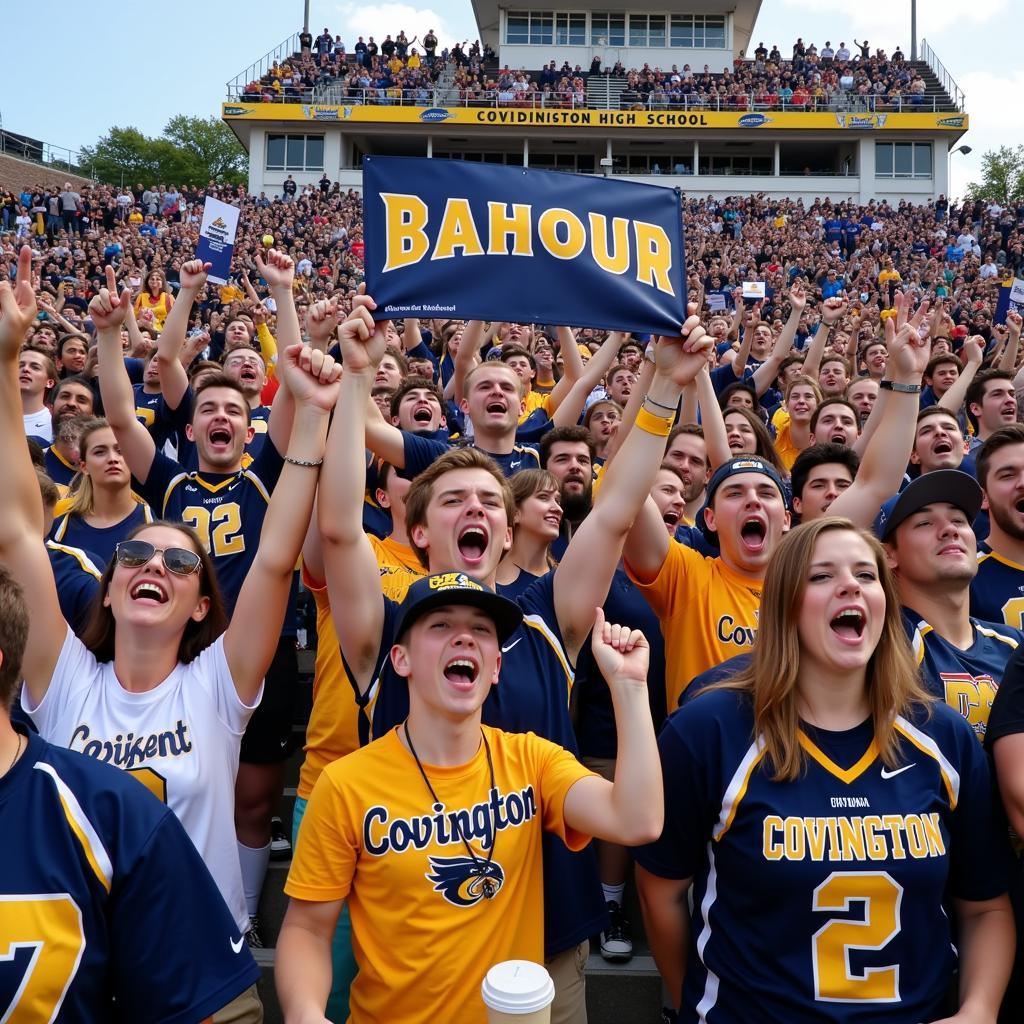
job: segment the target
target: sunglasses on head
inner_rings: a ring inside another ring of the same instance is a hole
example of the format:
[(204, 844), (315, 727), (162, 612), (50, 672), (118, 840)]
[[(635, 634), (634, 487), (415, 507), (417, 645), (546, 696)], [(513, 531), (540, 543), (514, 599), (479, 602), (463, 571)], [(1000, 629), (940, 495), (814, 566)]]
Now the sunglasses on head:
[(198, 573), (203, 565), (200, 555), (189, 549), (178, 547), (170, 547), (158, 550), (152, 543), (141, 540), (129, 540), (118, 543), (115, 550), (115, 558), (118, 565), (131, 569), (138, 568), (148, 563), (156, 553), (160, 553), (166, 570), (178, 576), (187, 576)]

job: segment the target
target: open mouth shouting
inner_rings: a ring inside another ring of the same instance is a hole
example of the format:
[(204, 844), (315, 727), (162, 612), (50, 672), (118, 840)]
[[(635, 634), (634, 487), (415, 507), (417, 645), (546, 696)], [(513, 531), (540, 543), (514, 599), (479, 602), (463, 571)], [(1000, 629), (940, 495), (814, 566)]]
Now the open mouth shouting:
[(749, 517), (743, 521), (740, 531), (741, 546), (750, 554), (759, 554), (764, 551), (767, 537), (767, 525), (764, 520), (758, 517)]
[(508, 411), (508, 406), (504, 399), (495, 398), (491, 400), (486, 404), (485, 409), (486, 413), (490, 415), (505, 415)]
[(475, 567), (481, 564), (487, 551), (489, 539), (488, 533), (482, 525), (474, 524), (463, 529), (458, 537), (457, 544), (460, 555), (467, 566)]
[(480, 676), (480, 666), (475, 659), (464, 654), (449, 660), (445, 665), (443, 671), (446, 680), (456, 689), (462, 691), (471, 691)]
[(415, 425), (425, 427), (430, 425), (433, 415), (432, 407), (428, 403), (423, 403), (415, 406), (412, 412), (412, 420)]
[(208, 438), (210, 449), (215, 452), (225, 452), (229, 451), (233, 442), (233, 435), (231, 429), (225, 426), (217, 426), (210, 429), (208, 434)]
[(843, 643), (851, 646), (858, 644), (864, 633), (866, 625), (866, 617), (862, 609), (855, 607), (848, 607), (840, 610), (830, 621), (830, 627), (832, 631)]
[(167, 603), (169, 596), (163, 585), (153, 580), (142, 580), (135, 584), (130, 592), (130, 596), (133, 601), (140, 603), (161, 605)]

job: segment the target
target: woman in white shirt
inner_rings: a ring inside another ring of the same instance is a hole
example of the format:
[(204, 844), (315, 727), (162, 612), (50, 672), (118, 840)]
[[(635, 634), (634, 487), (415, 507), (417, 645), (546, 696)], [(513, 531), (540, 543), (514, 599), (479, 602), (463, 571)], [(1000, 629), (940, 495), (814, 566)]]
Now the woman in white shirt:
[[(42, 513), (38, 485), (22, 435), (17, 370), (18, 349), (37, 309), (30, 282), (31, 253), (22, 249), (15, 288), (0, 282), (0, 453), (6, 481), (0, 491), (0, 559), (24, 590), (32, 624), (23, 664), (23, 704), (46, 739), (129, 770), (174, 810), (214, 877), (241, 930), (248, 926), (233, 824), (234, 786), (242, 731), (261, 697), (263, 679), (277, 646), (294, 568), (310, 518), (326, 437), (329, 413), (337, 398), (340, 369), (331, 358), (300, 344), (289, 344), (282, 358), (283, 380), (296, 406), (288, 453), (265, 517), (256, 555), (240, 593), (231, 623), (227, 624), (211, 561), (195, 533), (181, 523), (159, 522), (141, 526), (122, 542), (104, 576), (85, 644), (76, 637), (61, 615), (57, 592), (40, 528)], [(117, 327), (128, 311), (129, 292), (118, 295), (112, 269), (107, 269), (108, 286), (90, 303), (90, 315), (99, 328)], [(291, 269), (291, 259), (271, 251), (267, 261)], [(298, 321), (292, 308), (293, 333), (282, 318), (282, 334), (298, 335)]]

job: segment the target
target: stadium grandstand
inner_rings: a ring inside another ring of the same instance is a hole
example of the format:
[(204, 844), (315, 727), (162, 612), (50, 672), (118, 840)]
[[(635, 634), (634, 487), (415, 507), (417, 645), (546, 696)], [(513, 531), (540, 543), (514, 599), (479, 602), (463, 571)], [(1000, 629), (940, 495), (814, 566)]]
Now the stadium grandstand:
[(480, 3), (474, 4), (481, 39), (470, 47), (424, 53), (421, 46), (387, 40), (389, 51), (370, 54), (324, 31), (304, 54), (295, 35), (230, 82), (222, 115), (250, 154), (250, 191), (276, 193), (289, 173), (301, 184), (325, 174), (346, 186), (359, 189), (363, 154), (438, 157), (627, 177), (721, 198), (739, 191), (782, 198), (923, 201), (948, 194), (948, 155), (970, 125), (962, 93), (926, 41), (915, 59), (900, 51), (798, 42), (785, 53), (750, 40), (760, 3), (704, 3), (699, 13), (657, 12), (636, 4), (571, 13)]
[[(716, 457), (685, 400), (665, 452), (668, 462), (695, 444), (701, 469), (658, 469), (673, 499), (658, 508), (673, 537), (717, 559), (696, 527), (710, 470), (737, 455), (772, 462), (811, 520), (811, 474), (823, 464), (839, 467), (855, 482), (860, 424), (878, 395), (904, 403), (903, 423), (924, 416), (912, 455), (898, 424), (889, 420), (859, 452), (875, 488), (882, 447), (900, 456), (886, 499), (910, 476), (986, 464), (988, 439), (1024, 421), (1021, 319), (1004, 313), (1014, 278), (1024, 278), (1024, 205), (949, 200), (948, 157), (970, 125), (964, 95), (926, 42), (913, 53), (801, 40), (770, 50), (753, 36), (760, 0), (705, 0), (696, 11), (651, 9), (628, 3), (569, 12), (473, 0), (480, 39), (450, 49), (386, 25), (383, 39), (343, 39), (330, 28), (295, 33), (231, 80), (221, 114), (250, 155), (248, 185), (194, 188), (154, 180), (110, 186), (41, 167), (32, 147), (0, 157), (0, 272), (13, 283), (22, 246), (33, 250), (29, 277), (38, 306), (18, 368), (25, 433), (44, 442), (46, 468), (60, 489), (56, 531), (77, 530), (100, 544), (122, 539), (139, 522), (168, 513), (134, 494), (136, 466), (119, 481), (129, 518), (98, 517), (64, 493), (83, 486), (81, 432), (112, 429), (87, 418), (118, 394), (129, 403), (126, 417), (107, 408), (114, 435), (145, 425), (152, 449), (173, 454), (182, 472), (148, 499), (156, 504), (201, 463), (164, 391), (209, 374), (224, 391), (223, 369), (245, 393), (259, 450), (238, 451), (237, 474), (253, 476), (273, 443), (267, 421), (279, 387), (278, 338), (296, 322), (310, 341), (329, 302), (349, 315), (363, 279), (362, 158), (367, 155), (419, 156), (566, 171), (644, 182), (682, 190), (689, 292), (714, 340), (715, 401), (700, 409), (701, 422), (720, 424), (729, 449)], [(282, 645), (296, 654), (292, 701), (271, 708), (287, 754), (261, 885), (245, 877), (249, 937), (266, 1024), (284, 1022), (273, 977), (286, 910), (293, 816), (330, 760), (356, 751), (360, 742), (323, 579), (305, 574), (302, 591)], [(1010, 647), (1020, 642), (1023, 528), (991, 535), (984, 597), (1013, 613), (977, 637), (986, 660), (975, 663), (951, 640), (932, 664), (943, 635), (918, 607), (912, 638), (924, 671), (981, 736)], [(672, 1022), (637, 894), (630, 884), (585, 961), (588, 1024)], [(459, 435), (461, 410), (443, 394), (468, 326), (453, 320), (399, 323), (371, 395), (388, 418), (411, 386), (448, 415), (431, 434)], [(621, 418), (649, 340), (586, 329), (568, 340), (586, 361), (612, 356), (562, 437), (571, 447), (611, 443), (594, 425), (601, 410)], [(496, 356), (531, 366), (538, 409), (567, 371), (557, 325), (494, 324), (481, 333), (481, 366)], [(422, 569), (386, 507), (395, 472), (378, 458), (356, 490), (385, 578), (405, 587)], [(207, 194), (240, 207), (240, 224), (230, 281), (215, 287), (193, 261)], [(914, 325), (932, 360), (894, 381), (885, 378), (887, 324), (904, 320), (905, 303), (931, 302)], [(614, 732), (607, 686), (593, 664), (577, 674), (580, 750)], [(121, 358), (96, 352), (109, 266), (132, 296)], [(852, 413), (818, 443), (790, 397), (794, 379), (816, 400)], [(249, 544), (206, 508), (189, 508), (190, 519), (224, 542), (225, 558), (258, 548), (260, 522), (249, 523)], [(838, 964), (852, 948), (869, 977), (890, 962), (884, 928), (879, 946), (838, 943)], [(755, 631), (763, 572), (757, 580), (736, 574), (753, 614), (749, 634)], [(944, 754), (936, 759), (936, 807), (951, 783)], [(763, 284), (764, 302), (745, 307), (742, 286)], [(82, 410), (56, 401), (68, 377)], [(783, 462), (800, 450), (819, 461), (809, 469)], [(911, 753), (923, 765), (935, 746), (927, 736)], [(693, 648), (693, 619), (671, 625)], [(0, 487), (0, 522), (18, 512)], [(785, 347), (771, 380), (755, 377)], [(292, 465), (306, 472), (320, 463), (302, 452)], [(907, 932), (918, 949), (930, 939), (923, 929)], [(619, 572), (614, 587), (635, 593), (637, 588)], [(558, 476), (567, 519), (571, 488)], [(876, 786), (908, 769), (887, 767)], [(800, 807), (785, 823), (812, 822)], [(201, 483), (214, 496), (224, 474)], [(1024, 453), (1024, 432), (1005, 443)], [(859, 929), (857, 916), (828, 922)], [(974, 524), (984, 541), (989, 517)], [(298, 317), (278, 316), (293, 301)]]

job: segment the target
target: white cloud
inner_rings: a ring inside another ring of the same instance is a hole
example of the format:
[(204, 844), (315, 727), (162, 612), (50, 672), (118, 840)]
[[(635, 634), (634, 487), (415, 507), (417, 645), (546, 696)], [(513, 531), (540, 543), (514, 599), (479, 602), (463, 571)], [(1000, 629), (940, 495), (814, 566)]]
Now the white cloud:
[[(329, 20), (331, 32), (340, 33), (350, 52), (360, 34), (365, 39), (372, 35), (379, 44), (388, 33), (394, 38), (402, 30), (411, 40), (415, 35), (421, 39), (432, 29), (439, 40), (440, 47), (463, 41), (476, 39), (478, 35), (470, 3), (459, 4), (460, 11), (442, 14), (428, 7), (417, 7), (406, 3), (390, 2), (375, 4), (364, 4), (356, 2), (341, 2), (333, 6), (342, 20), (338, 28)], [(422, 53), (422, 45), (417, 43), (417, 49)]]

